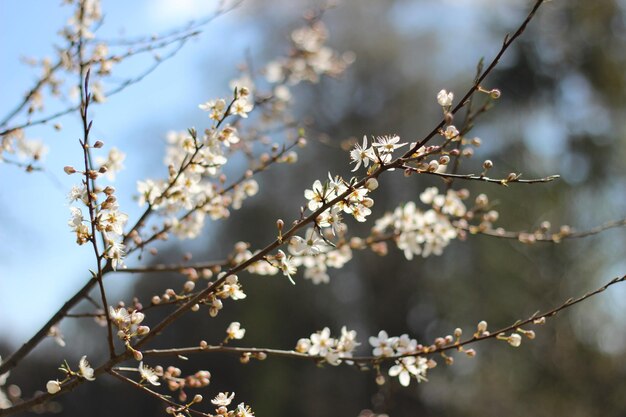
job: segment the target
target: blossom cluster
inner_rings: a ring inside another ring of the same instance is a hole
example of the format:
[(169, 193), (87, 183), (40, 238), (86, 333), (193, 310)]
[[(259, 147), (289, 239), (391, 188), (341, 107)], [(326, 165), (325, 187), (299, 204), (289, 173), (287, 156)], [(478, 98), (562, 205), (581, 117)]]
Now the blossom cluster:
[(467, 198), (467, 193), (463, 191), (448, 190), (445, 194), (439, 194), (437, 187), (430, 187), (419, 196), (422, 203), (432, 205), (430, 209), (423, 211), (418, 208), (414, 202), (409, 202), (396, 208), (393, 212), (387, 213), (376, 221), (373, 230), (373, 234), (381, 234), (390, 229), (397, 236), (395, 240), (397, 247), (404, 252), (405, 257), (409, 260), (413, 259), (414, 255), (419, 255), (426, 257), (431, 254), (440, 255), (451, 240), (456, 238), (458, 234), (452, 222), (453, 219), (463, 217), (467, 210), (461, 198)]
[(356, 143), (350, 154), (351, 161), (356, 164), (352, 171), (356, 171), (360, 168), (361, 164), (367, 168), (371, 161), (374, 164), (385, 164), (392, 161), (394, 151), (406, 145), (408, 143), (400, 143), (400, 137), (396, 135), (378, 136), (368, 144), (367, 136), (363, 136), (363, 144)]
[[(421, 348), (415, 339), (411, 339), (406, 333), (398, 337), (389, 337), (387, 331), (381, 330), (377, 336), (371, 336), (368, 341), (373, 348), (373, 355), (377, 357), (393, 357), (397, 356), (408, 355), (419, 352)], [(401, 385), (408, 386), (413, 377), (419, 382), (426, 381), (426, 373), (434, 364), (429, 362), (425, 357), (416, 355), (414, 356), (405, 356), (398, 359), (395, 365), (390, 368), (388, 372), (391, 377), (398, 377)]]
[(292, 255), (287, 255), (281, 250), (274, 256), (272, 265), (279, 270), (293, 282), (292, 275), (296, 273), (298, 266), (303, 265), (307, 268), (306, 277), (317, 283), (329, 281), (326, 271), (328, 266), (339, 268), (351, 259), (351, 253), (349, 248), (337, 252), (325, 253), (325, 249), (332, 247), (327, 238), (320, 235), (316, 229), (334, 236), (344, 234), (347, 228), (342, 218), (342, 213), (351, 214), (358, 222), (364, 222), (371, 211), (374, 201), (367, 195), (378, 186), (376, 180), (372, 179), (362, 187), (354, 187), (339, 176), (332, 176), (329, 172), (328, 180), (323, 183), (319, 180), (315, 180), (311, 188), (305, 190), (304, 195), (308, 201), (307, 206), (311, 212), (315, 212), (326, 206), (324, 210), (315, 217), (315, 228), (310, 228), (306, 231), (305, 238), (296, 235), (290, 240), (289, 251)]
[(141, 353), (133, 348), (130, 343), (133, 337), (145, 335), (150, 331), (149, 327), (141, 324), (146, 316), (143, 313), (135, 310), (130, 311), (125, 307), (114, 308), (110, 306), (108, 313), (111, 321), (118, 329), (117, 335), (119, 339), (123, 341), (127, 349), (132, 353), (136, 360), (140, 360), (144, 357)]
[[(40, 139), (30, 139), (26, 138), (23, 129), (18, 129), (0, 137), (0, 163), (8, 160), (3, 154), (16, 154), (20, 161), (27, 161), (31, 163), (43, 160), (48, 152), (48, 148)], [(27, 165), (27, 171), (29, 166), (33, 169), (32, 165)]]
[(72, 370), (66, 361), (59, 369), (66, 374), (66, 378), (61, 381), (57, 380), (49, 380), (46, 385), (46, 389), (49, 394), (55, 394), (61, 391), (63, 384), (71, 379), (71, 378), (76, 377), (82, 378), (88, 381), (95, 381), (95, 372), (88, 361), (86, 356), (82, 356), (78, 365), (79, 369), (77, 372)]
[(328, 35), (327, 29), (321, 20), (316, 20), (292, 32), (290, 38), (292, 48), (288, 57), (280, 58), (267, 64), (265, 70), (268, 83), (286, 83), (290, 85), (295, 85), (303, 81), (307, 81), (315, 83), (319, 81), (321, 75), (336, 76), (344, 72), (347, 66), (354, 61), (354, 53), (345, 53), (341, 55), (331, 48), (325, 45)]
[(161, 366), (157, 366), (153, 368), (140, 362), (138, 369), (142, 382), (146, 382), (154, 386), (160, 386), (163, 380), (171, 392), (178, 391), (178, 397), (180, 401), (187, 401), (187, 394), (185, 391), (186, 388), (192, 388), (196, 389), (205, 387), (209, 385), (211, 376), (210, 372), (205, 370), (200, 370), (191, 375), (183, 376), (181, 369), (173, 366), (169, 366), (165, 369)]
[[(229, 298), (235, 301), (247, 298), (236, 275), (229, 275), (216, 293), (215, 294), (211, 294), (205, 302), (209, 307), (209, 313), (211, 317), (215, 317), (223, 307), (222, 299), (227, 299)], [(221, 273), (218, 277), (219, 280), (225, 273)]]
[[(327, 243), (328, 237), (322, 238), (316, 230), (311, 227), (305, 232), (305, 238), (296, 236), (290, 241), (289, 250), (293, 257), (293, 265), (297, 267), (304, 266), (304, 278), (310, 280), (315, 284), (328, 283), (330, 278), (327, 272), (329, 267), (339, 269), (352, 259), (353, 255), (349, 245), (342, 245), (338, 247), (334, 247)], [(339, 208), (334, 207), (335, 211)]]
[(326, 327), (322, 330), (312, 334), (309, 338), (302, 338), (298, 340), (295, 349), (298, 353), (305, 353), (309, 355), (322, 357), (328, 363), (335, 366), (340, 364), (344, 360), (352, 358), (354, 349), (361, 344), (356, 341), (356, 331), (347, 329), (344, 325), (341, 330), (341, 336), (338, 338), (331, 337), (330, 329)]
[[(87, 185), (87, 181), (91, 181), (108, 172), (109, 168), (114, 172), (123, 168), (122, 162), (126, 156), (114, 147), (110, 152), (107, 159), (101, 159), (102, 164), (98, 170), (78, 171), (73, 166), (65, 166), (64, 171), (69, 175), (80, 173), (86, 177), (79, 186), (73, 186), (68, 196), (69, 203), (81, 202), (80, 206), (86, 206), (89, 211), (89, 217), (85, 218), (81, 207), (70, 206), (71, 217), (68, 223), (71, 230), (76, 236), (76, 242), (80, 245), (90, 242), (95, 242), (95, 238), (92, 234), (93, 228), (100, 233), (105, 246), (103, 256), (110, 261), (113, 269), (124, 266), (123, 259), (125, 255), (125, 246), (122, 242), (124, 233), (123, 229), (128, 220), (128, 215), (120, 211), (115, 194), (115, 187), (107, 186), (103, 189), (98, 188), (92, 189)], [(98, 149), (103, 146), (102, 142), (98, 141), (93, 146)], [(99, 193), (103, 196), (104, 200), (98, 203)]]
[(254, 414), (250, 407), (244, 403), (239, 403), (235, 409), (228, 410), (235, 396), (235, 393), (221, 392), (210, 402), (217, 407), (215, 411), (216, 416), (229, 417), (254, 417)]

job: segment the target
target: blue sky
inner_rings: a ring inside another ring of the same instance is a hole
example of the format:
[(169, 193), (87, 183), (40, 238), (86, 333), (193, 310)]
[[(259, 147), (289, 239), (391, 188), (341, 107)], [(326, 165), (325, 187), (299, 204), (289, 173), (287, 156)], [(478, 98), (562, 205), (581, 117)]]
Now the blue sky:
[[(81, 151), (78, 145), (78, 120), (74, 114), (58, 120), (64, 127), (59, 133), (49, 126), (32, 127), (26, 130), (27, 138), (42, 139), (50, 149), (45, 161), (46, 173), (26, 174), (11, 166), (0, 165), (0, 265), (0, 336), (15, 344), (20, 343), (38, 329), (53, 312), (84, 283), (93, 264), (90, 248), (77, 246), (68, 228), (69, 211), (66, 195), (78, 177), (67, 177), (62, 170), (65, 165), (80, 166)], [(229, 50), (242, 52), (238, 54), (223, 50), (223, 37), (233, 26), (235, 13), (221, 17), (207, 26), (200, 38), (187, 44), (175, 58), (164, 63), (142, 82), (132, 86), (93, 110), (95, 137), (105, 142), (105, 150), (115, 146), (127, 153), (126, 168), (115, 184), (122, 209), (134, 219), (140, 210), (132, 199), (136, 181), (144, 177), (162, 175), (164, 168), (161, 163), (164, 137), (166, 131), (186, 129), (180, 122), (201, 123), (205, 115), (197, 108), (197, 104), (228, 92), (226, 81), (236, 75), (236, 64), (241, 61), (245, 47), (252, 42), (249, 31), (243, 30), (229, 34)], [(20, 0), (0, 2), (0, 54), (3, 64), (0, 68), (0, 83), (4, 98), (0, 103), (0, 115), (5, 116), (37, 79), (38, 71), (19, 62), (21, 57), (53, 57), (53, 42), (61, 43), (57, 33), (72, 12), (70, 7), (60, 7), (57, 1)], [(103, 38), (117, 38), (122, 34), (129, 37), (162, 32), (210, 14), (217, 2), (192, 0), (158, 0), (154, 1), (104, 2), (105, 23), (97, 34)], [(154, 61), (146, 55), (139, 59), (135, 59), (123, 68), (125, 74), (139, 74)], [(127, 275), (112, 279), (132, 279)], [(213, 68), (207, 68), (207, 62), (215, 63)], [(206, 70), (218, 76), (207, 77)]]

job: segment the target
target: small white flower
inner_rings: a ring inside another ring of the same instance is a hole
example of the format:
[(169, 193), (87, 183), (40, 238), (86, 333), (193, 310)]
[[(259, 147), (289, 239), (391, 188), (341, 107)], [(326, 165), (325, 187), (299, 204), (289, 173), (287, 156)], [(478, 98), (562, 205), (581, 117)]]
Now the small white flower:
[(341, 337), (337, 344), (337, 350), (341, 353), (341, 357), (351, 357), (354, 349), (361, 344), (356, 341), (356, 337), (357, 333), (353, 330), (348, 330), (346, 326), (343, 326), (341, 330)]
[(111, 264), (114, 271), (119, 267), (126, 268), (123, 261), (125, 245), (123, 243), (114, 241), (115, 240), (110, 240), (106, 243), (109, 245), (105, 253), (105, 257), (111, 260)]
[(221, 99), (213, 100), (204, 103), (197, 106), (202, 110), (210, 112), (209, 117), (214, 120), (219, 120), (223, 117), (223, 112), (226, 106), (225, 100)]
[(252, 111), (253, 105), (249, 103), (246, 98), (239, 98), (233, 102), (230, 110), (230, 114), (237, 115), (243, 118), (248, 118), (248, 113)]
[(287, 256), (282, 250), (278, 250), (279, 253), (277, 257), (278, 263), (277, 267), (282, 271), (285, 276), (287, 276), (291, 283), (295, 285), (292, 275), (297, 272), (297, 267), (292, 263), (292, 258)]
[(311, 347), (311, 340), (307, 338), (302, 338), (297, 341), (297, 342), (295, 350), (300, 353), (307, 353)]
[(86, 356), (84, 356), (80, 359), (79, 364), (79, 369), (80, 375), (84, 378), (89, 381), (91, 381), (95, 380), (94, 374), (94, 370), (89, 363), (86, 358)]
[(359, 169), (362, 162), (365, 168), (369, 165), (369, 162), (375, 160), (375, 155), (372, 148), (368, 146), (367, 142), (367, 138), (364, 134), (362, 146), (356, 143), (354, 147), (350, 152), (350, 157), (352, 160), (352, 162), (356, 162), (356, 165), (352, 171), (353, 172)]
[(460, 140), (460, 134), (458, 130), (455, 126), (451, 125), (449, 126), (448, 126), (444, 132), (444, 135), (447, 140), (457, 141)]
[(138, 370), (142, 379), (148, 382), (152, 385), (157, 386), (161, 385), (159, 381), (159, 377), (155, 371), (155, 370), (146, 365), (143, 364), (143, 362), (140, 362)]
[(398, 376), (400, 384), (406, 387), (409, 385), (412, 376), (416, 377), (418, 383), (427, 380), (425, 376), (428, 369), (427, 360), (422, 357), (406, 357), (399, 360), (396, 365), (392, 366), (389, 370), (389, 376)]
[(437, 94), (437, 100), (439, 105), (447, 109), (451, 106), (454, 98), (454, 94), (452, 92), (448, 92), (444, 89)]
[(312, 189), (306, 189), (304, 193), (305, 199), (309, 200), (308, 205), (309, 210), (314, 211), (321, 207), (329, 198), (329, 194), (326, 185), (322, 186), (322, 184), (319, 180), (315, 180), (312, 186)]
[(380, 356), (389, 357), (394, 355), (394, 351), (393, 346), (397, 341), (398, 337), (389, 337), (386, 331), (380, 330), (377, 337), (371, 336), (369, 340), (370, 345), (374, 347), (373, 352), (373, 356)]
[(417, 349), (417, 342), (415, 339), (411, 339), (407, 334), (402, 334), (399, 338), (396, 345), (396, 350), (398, 354), (403, 354), (414, 353)]
[(254, 414), (250, 408), (243, 403), (240, 403), (237, 408), (236, 415), (238, 417), (254, 417)]
[(241, 339), (244, 337), (245, 333), (245, 329), (241, 328), (240, 326), (241, 326), (239, 322), (232, 322), (228, 327), (226, 331), (228, 339)]
[(330, 329), (326, 326), (322, 331), (312, 334), (310, 338), (311, 342), (311, 346), (308, 352), (311, 356), (312, 355), (326, 356), (332, 348), (336, 343), (335, 339), (330, 337)]
[(99, 215), (100, 225), (106, 232), (111, 232), (117, 235), (122, 235), (124, 226), (128, 220), (128, 215), (122, 213), (117, 210), (105, 210), (101, 211)]
[(293, 237), (289, 248), (294, 255), (318, 255), (327, 246), (316, 231), (312, 227), (307, 230), (304, 238), (297, 236)]
[(331, 227), (332, 232), (335, 236), (345, 230), (346, 226), (342, 221), (341, 212), (342, 211), (341, 207), (337, 204), (330, 208), (320, 215), (317, 219), (317, 224), (322, 228)]
[(238, 276), (232, 275), (227, 277), (221, 291), (224, 294), (234, 300), (237, 300), (246, 298), (246, 295), (241, 288), (240, 284), (238, 282)]
[(130, 324), (130, 315), (126, 308), (122, 307), (116, 309), (109, 305), (109, 316), (112, 322), (118, 327), (125, 327)]
[[(387, 136), (377, 137), (377, 141), (372, 145), (380, 149), (378, 150), (385, 154), (391, 154), (394, 150), (406, 145), (408, 143), (397, 143), (400, 141), (400, 137), (396, 135), (391, 136)], [(383, 162), (387, 162), (386, 160)]]
[(211, 401), (214, 405), (221, 406), (226, 406), (230, 405), (235, 396), (235, 393), (231, 393), (230, 397), (228, 392), (221, 392)]
[(512, 346), (515, 347), (519, 347), (521, 344), (522, 338), (519, 334), (515, 333), (513, 333), (507, 338), (507, 342)]

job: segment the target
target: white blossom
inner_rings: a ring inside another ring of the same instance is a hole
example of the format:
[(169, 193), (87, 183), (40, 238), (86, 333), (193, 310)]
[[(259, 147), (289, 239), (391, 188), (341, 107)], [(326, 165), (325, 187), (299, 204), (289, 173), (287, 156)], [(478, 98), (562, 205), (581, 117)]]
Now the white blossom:
[(80, 375), (84, 378), (89, 381), (94, 381), (95, 379), (94, 374), (94, 370), (89, 363), (86, 358), (86, 356), (82, 356), (79, 362), (79, 369)]
[(428, 369), (427, 358), (410, 356), (402, 358), (393, 366), (389, 369), (389, 376), (393, 377), (398, 376), (400, 384), (404, 386), (408, 386), (412, 377), (417, 379), (418, 383), (426, 380), (426, 373)]
[(362, 146), (356, 143), (354, 147), (350, 152), (350, 157), (356, 164), (352, 171), (357, 171), (360, 167), (362, 163), (365, 168), (369, 165), (370, 161), (375, 161), (375, 156), (374, 152), (372, 148), (368, 146), (367, 142), (367, 138), (364, 134)]
[(245, 333), (245, 329), (241, 328), (240, 326), (241, 326), (239, 322), (232, 322), (228, 327), (226, 331), (228, 339), (241, 339), (244, 337)]
[(230, 397), (228, 392), (220, 392), (215, 398), (210, 401), (215, 405), (220, 406), (226, 406), (230, 405), (235, 396), (235, 392), (230, 395)]
[(454, 94), (452, 92), (448, 92), (444, 89), (437, 94), (437, 101), (439, 105), (446, 109), (448, 109), (452, 104), (454, 98)]
[(373, 352), (373, 356), (378, 356), (389, 357), (394, 355), (394, 350), (393, 346), (397, 341), (397, 337), (389, 337), (386, 331), (381, 330), (376, 338), (374, 335), (369, 338), (369, 342), (372, 347), (374, 347)]
[(146, 381), (152, 385), (157, 386), (162, 385), (159, 381), (159, 376), (156, 371), (148, 366), (143, 364), (141, 361), (138, 368), (142, 381)]

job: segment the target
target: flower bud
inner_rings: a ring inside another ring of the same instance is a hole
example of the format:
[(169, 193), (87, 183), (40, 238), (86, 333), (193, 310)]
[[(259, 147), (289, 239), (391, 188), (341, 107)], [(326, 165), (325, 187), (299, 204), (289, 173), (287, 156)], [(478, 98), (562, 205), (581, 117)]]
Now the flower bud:
[(54, 394), (58, 393), (61, 389), (61, 383), (57, 380), (51, 380), (47, 382), (46, 387), (47, 390), (49, 394)]
[(64, 172), (69, 175), (70, 175), (77, 172), (75, 168), (71, 166), (65, 166), (64, 168)]
[(96, 148), (102, 148), (104, 145), (105, 144), (101, 141), (97, 140), (94, 144), (93, 147)]
[(194, 281), (186, 281), (183, 287), (183, 291), (186, 292), (191, 292), (195, 288), (195, 284)]
[(487, 330), (487, 327), (488, 325), (486, 321), (482, 321), (478, 323), (477, 328), (478, 332), (483, 333)]
[(373, 191), (377, 189), (379, 185), (379, 184), (376, 178), (371, 178), (366, 181), (365, 185), (368, 190)]
[(137, 329), (137, 334), (140, 335), (144, 335), (148, 333), (149, 333), (150, 329), (148, 326), (139, 326)]
[(133, 356), (135, 360), (140, 361), (143, 359), (143, 355), (140, 351), (134, 350), (133, 351)]
[(521, 344), (522, 338), (519, 334), (515, 333), (513, 333), (507, 338), (507, 342), (512, 346), (515, 347), (519, 347)]

